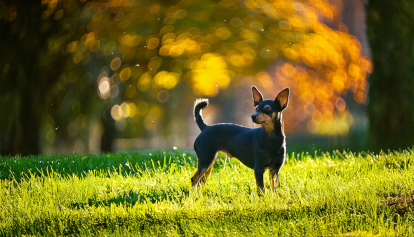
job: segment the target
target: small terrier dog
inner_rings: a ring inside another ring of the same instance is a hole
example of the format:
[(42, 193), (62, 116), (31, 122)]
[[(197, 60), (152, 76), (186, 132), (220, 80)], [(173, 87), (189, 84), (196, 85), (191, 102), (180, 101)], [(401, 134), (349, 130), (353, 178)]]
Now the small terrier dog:
[[(286, 151), (284, 128), (282, 120), (282, 111), (288, 106), (289, 94), (289, 88), (283, 89), (277, 96), (275, 100), (263, 100), (263, 96), (255, 86), (252, 86), (253, 99), (256, 112), (251, 115), (253, 122), (262, 125), (260, 128), (249, 128), (234, 124), (217, 124), (209, 126), (205, 124), (200, 113), (201, 110), (208, 105), (208, 99), (200, 99), (196, 100), (194, 110), (195, 121), (202, 132), (197, 137), (194, 144), (194, 149), (197, 155), (198, 161), (198, 167), (197, 171), (191, 179), (193, 188), (199, 183), (204, 184), (208, 176), (215, 161), (218, 151), (222, 151), (226, 153), (231, 157), (235, 157), (248, 167), (254, 170), (258, 195), (260, 196), (265, 192), (263, 177), (265, 169), (269, 169), (271, 188), (274, 192), (279, 179), (279, 171), (285, 161)], [(273, 179), (276, 175), (276, 181)]]

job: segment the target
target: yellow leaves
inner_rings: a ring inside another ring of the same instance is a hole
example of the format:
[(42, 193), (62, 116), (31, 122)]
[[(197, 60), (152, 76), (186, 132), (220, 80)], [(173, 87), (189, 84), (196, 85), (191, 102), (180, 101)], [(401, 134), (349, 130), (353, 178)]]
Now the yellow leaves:
[(145, 91), (149, 89), (151, 85), (152, 81), (152, 76), (150, 72), (145, 72), (147, 73), (142, 74), (137, 84), (138, 89), (141, 91)]
[(128, 104), (129, 108), (129, 117), (133, 117), (136, 113), (137, 109), (136, 105), (134, 103), (130, 103)]
[(81, 40), (85, 45), (85, 46), (89, 47), (95, 40), (95, 33), (93, 32), (88, 33), (90, 34), (84, 34), (86, 35), (82, 36), (82, 40)]
[(154, 129), (157, 123), (156, 123), (163, 113), (163, 111), (159, 106), (153, 105), (149, 110), (147, 115), (144, 120), (144, 127), (149, 130)]
[(255, 39), (259, 38), (259, 35), (253, 31), (248, 29), (245, 29), (240, 32), (240, 36), (244, 38), (245, 39)]
[(180, 75), (177, 73), (173, 72), (161, 71), (155, 75), (154, 80), (156, 84), (157, 85), (164, 88), (168, 90), (174, 88), (177, 84), (180, 78)]
[(252, 30), (255, 31), (261, 31), (265, 29), (263, 29), (263, 25), (262, 23), (258, 21), (253, 21), (255, 22), (250, 23), (250, 25), (249, 25)]
[(299, 61), (301, 59), (301, 55), (299, 50), (295, 50), (292, 46), (292, 48), (288, 47), (284, 49), (284, 53), (286, 57), (294, 61)]
[(154, 14), (158, 13), (161, 7), (161, 5), (159, 4), (154, 4), (150, 9), (150, 13), (153, 14)]
[(162, 44), (164, 45), (168, 45), (174, 43), (176, 36), (176, 34), (174, 33), (166, 33), (162, 38)]
[(264, 58), (270, 60), (274, 59), (278, 56), (277, 52), (270, 47), (268, 48), (269, 47), (265, 48), (261, 51), (260, 55)]
[[(302, 127), (316, 133), (327, 134), (345, 134), (349, 128), (348, 110), (345, 102), (340, 96), (350, 90), (358, 103), (365, 103), (368, 84), (365, 78), (368, 73), (372, 72), (372, 63), (369, 58), (361, 57), (361, 44), (344, 30), (333, 30), (319, 21), (321, 14), (331, 20), (337, 9), (327, 0), (247, 0), (243, 6), (236, 1), (220, 1), (211, 10), (208, 5), (202, 12), (194, 11), (193, 6), (201, 6), (193, 1), (182, 1), (178, 4), (153, 3), (140, 10), (142, 6), (128, 5), (128, 0), (110, 0), (104, 9), (100, 9), (103, 4), (88, 4), (89, 8), (84, 10), (89, 14), (91, 20), (87, 27), (88, 32), (80, 40), (69, 43), (66, 47), (66, 51), (72, 53), (74, 62), (86, 62), (88, 57), (105, 57), (115, 76), (116, 83), (126, 81), (135, 83), (124, 90), (124, 98), (132, 100), (141, 96), (141, 92), (151, 90), (152, 99), (161, 103), (168, 102), (170, 90), (185, 84), (181, 79), (183, 71), (190, 70), (183, 77), (190, 82), (195, 94), (202, 96), (216, 96), (220, 89), (227, 89), (235, 75), (231, 68), (241, 75), (255, 75), (260, 86), (270, 94), (285, 87), (291, 87), (291, 109), (284, 112), (291, 130)], [(151, 129), (155, 126), (151, 118), (156, 118), (158, 113), (150, 104), (146, 104), (145, 112), (141, 113), (138, 104), (135, 114), (144, 114), (151, 110), (151, 115), (145, 121), (146, 128)], [(259, 64), (272, 62), (280, 56), (274, 75), (264, 72), (258, 73)], [(108, 98), (111, 87), (109, 82), (103, 81), (99, 88), (102, 97)], [(221, 14), (227, 10), (235, 11), (226, 18), (213, 16), (216, 11)], [(127, 113), (127, 108), (125, 104), (123, 109), (119, 106), (119, 115)], [(238, 11), (244, 14), (232, 14)]]
[[(249, 47), (245, 42), (241, 41), (236, 44), (237, 51), (232, 51), (226, 55), (231, 65), (238, 67), (243, 67), (251, 65), (254, 61), (257, 55), (256, 56), (256, 51)], [(266, 58), (264, 54), (261, 55)], [(241, 50), (241, 55), (240, 53)]]
[(161, 41), (157, 38), (156, 37), (149, 39), (147, 43), (147, 48), (149, 49), (153, 49), (157, 48), (160, 42)]
[(227, 57), (232, 65), (238, 67), (246, 66), (247, 65), (251, 64), (251, 61), (245, 61), (243, 56), (233, 53), (229, 53), (227, 56)]
[(77, 52), (75, 51), (79, 48), (78, 47), (79, 42), (78, 41), (74, 41), (70, 43), (69, 43), (66, 48), (67, 51), (72, 53)]
[(220, 89), (225, 89), (229, 86), (231, 79), (229, 75), (224, 73), (220, 74), (219, 73), (217, 80), (217, 84)]
[(235, 27), (240, 27), (244, 25), (244, 22), (239, 18), (233, 18), (230, 20), (230, 24)]
[(302, 21), (302, 20), (297, 17), (290, 17), (288, 20), (288, 21), (293, 28), (304, 29), (305, 27)]
[(101, 41), (97, 40), (92, 43), (91, 44), (90, 48), (91, 52), (93, 52), (97, 51), (100, 47), (100, 42)]
[(216, 54), (207, 53), (202, 56), (200, 60), (193, 60), (190, 65), (192, 70), (190, 74), (193, 84), (194, 92), (200, 95), (210, 96), (214, 96), (218, 93), (219, 89), (225, 89), (229, 86), (233, 72), (227, 69), (227, 64), (224, 58)]
[(119, 39), (119, 43), (120, 41), (121, 45), (125, 45), (130, 47), (134, 47), (138, 45), (139, 45), (140, 41), (141, 41), (142, 37), (138, 35), (131, 35), (125, 34), (127, 35), (121, 35)]
[(224, 40), (230, 37), (231, 36), (231, 32), (225, 27), (220, 27), (222, 28), (218, 28), (215, 32), (216, 35), (219, 39)]
[(122, 12), (118, 12), (115, 17), (114, 20), (117, 21), (121, 21), (124, 17), (124, 13)]
[(130, 67), (126, 67), (122, 69), (119, 75), (120, 79), (123, 81), (125, 81), (130, 78), (131, 74), (131, 69)]
[(177, 10), (174, 14), (174, 15), (177, 19), (181, 19), (185, 17), (187, 15), (187, 11), (184, 9), (181, 9)]
[(164, 56), (177, 57), (186, 54), (189, 56), (199, 54), (203, 49), (210, 48), (205, 46), (205, 43), (198, 43), (195, 39), (197, 37), (190, 38), (191, 34), (187, 33), (180, 34), (177, 38), (174, 33), (168, 33), (163, 36), (162, 41), (162, 46), (159, 51), (159, 56)]
[(78, 52), (79, 53), (76, 53), (73, 59), (74, 63), (80, 63), (78, 62), (82, 61), (83, 57), (82, 53)]
[[(339, 114), (335, 118), (329, 117), (331, 115), (325, 116), (330, 113), (325, 113), (321, 119), (319, 121), (314, 119), (309, 122), (308, 125), (309, 130), (314, 133), (326, 135), (345, 135), (348, 133), (350, 125), (351, 125), (353, 121), (353, 117), (352, 116), (349, 112), (345, 111)], [(325, 118), (328, 117), (329, 119)]]

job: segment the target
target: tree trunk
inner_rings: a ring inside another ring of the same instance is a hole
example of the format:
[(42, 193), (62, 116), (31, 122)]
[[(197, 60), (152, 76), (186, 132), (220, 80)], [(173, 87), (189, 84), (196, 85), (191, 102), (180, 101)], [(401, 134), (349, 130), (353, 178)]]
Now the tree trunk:
[[(0, 60), (0, 69), (4, 69), (0, 79), (0, 91), (2, 98), (0, 116), (2, 117), (0, 127), (0, 147), (0, 154), (5, 155), (14, 155), (19, 154), (24, 155), (39, 154), (41, 150), (39, 144), (39, 137), (41, 121), (45, 106), (42, 102), (45, 88), (41, 86), (39, 71), (39, 55), (43, 47), (46, 42), (39, 37), (41, 34), (41, 23), (40, 16), (42, 11), (41, 4), (37, 2), (26, 1), (15, 5), (8, 3), (12, 10), (13, 6), (17, 13), (17, 18), (10, 22), (4, 21), (0, 22), (1, 33), (0, 50), (2, 57)], [(4, 67), (8, 68), (6, 73)]]
[(369, 80), (370, 86), (368, 112), (370, 123), (370, 139), (374, 150), (385, 149), (403, 149), (414, 145), (414, 43), (414, 2), (410, 0), (370, 0), (366, 8), (367, 16), (367, 32), (374, 64), (374, 70)]
[(103, 128), (103, 134), (101, 140), (101, 152), (106, 153), (113, 152), (112, 145), (113, 147), (113, 142), (116, 138), (118, 133), (115, 127), (115, 121), (111, 116), (110, 108), (106, 108), (103, 113), (101, 120)]

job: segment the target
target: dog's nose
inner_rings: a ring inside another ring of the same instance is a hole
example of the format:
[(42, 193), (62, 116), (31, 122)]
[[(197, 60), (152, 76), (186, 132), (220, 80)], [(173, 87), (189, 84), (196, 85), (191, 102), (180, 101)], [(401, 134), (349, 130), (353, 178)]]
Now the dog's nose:
[(256, 114), (252, 114), (251, 116), (252, 120), (254, 120), (258, 117), (257, 116)]

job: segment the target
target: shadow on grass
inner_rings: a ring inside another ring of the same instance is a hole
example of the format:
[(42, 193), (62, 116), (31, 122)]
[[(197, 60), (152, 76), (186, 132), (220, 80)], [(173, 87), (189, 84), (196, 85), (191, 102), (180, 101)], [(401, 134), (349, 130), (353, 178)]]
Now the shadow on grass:
[[(167, 201), (174, 201), (180, 204), (183, 199), (188, 197), (192, 191), (197, 191), (189, 185), (175, 189), (159, 189), (154, 192), (148, 193), (144, 193), (137, 191), (130, 190), (119, 194), (116, 197), (105, 199), (96, 195), (86, 201), (82, 202), (76, 202), (72, 203), (67, 207), (74, 209), (82, 209), (88, 206), (94, 206), (96, 207), (101, 206), (108, 207), (114, 205), (134, 206), (135, 204), (150, 203), (154, 204), (158, 202)], [(232, 193), (227, 195), (216, 190), (211, 190), (207, 183), (206, 186), (201, 187), (202, 196), (206, 198), (213, 199), (220, 199), (223, 203), (231, 204), (234, 200), (234, 193)], [(249, 185), (244, 187), (240, 187), (240, 189), (243, 189), (244, 194), (251, 195), (257, 195), (257, 191), (256, 188), (251, 188)]]
[(171, 200), (175, 200), (179, 203), (183, 198), (188, 196), (190, 191), (190, 187), (186, 188), (182, 188), (179, 190), (161, 190), (155, 193), (147, 193), (143, 194), (132, 190), (125, 192), (113, 198), (108, 199), (99, 201), (97, 197), (89, 198), (87, 202), (82, 202), (72, 203), (68, 206), (73, 209), (80, 209), (84, 208), (88, 206), (94, 206), (96, 207), (101, 206), (122, 205), (129, 206), (133, 206), (138, 203), (138, 204), (143, 203), (150, 203), (154, 204), (165, 200), (169, 201)]

